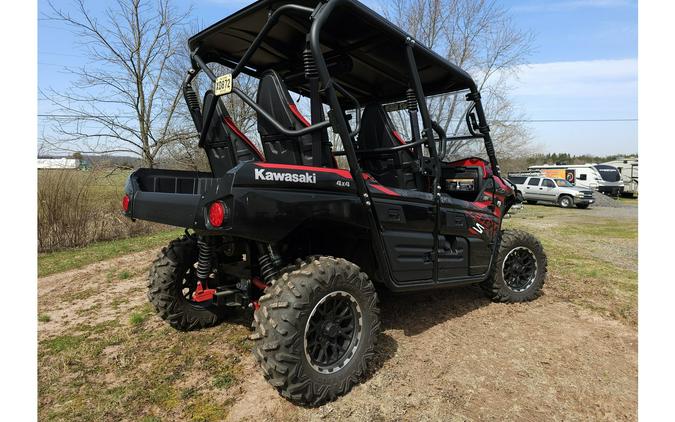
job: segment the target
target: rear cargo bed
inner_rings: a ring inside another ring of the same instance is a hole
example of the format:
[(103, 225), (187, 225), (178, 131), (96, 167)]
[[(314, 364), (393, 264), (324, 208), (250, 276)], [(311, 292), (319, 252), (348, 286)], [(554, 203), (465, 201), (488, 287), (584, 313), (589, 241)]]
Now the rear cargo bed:
[(126, 189), (131, 199), (130, 209), (132, 218), (156, 222), (181, 227), (190, 227), (194, 225), (201, 196), (214, 181), (211, 173), (188, 171), (165, 170), (155, 169), (139, 169), (130, 176), (129, 183)]

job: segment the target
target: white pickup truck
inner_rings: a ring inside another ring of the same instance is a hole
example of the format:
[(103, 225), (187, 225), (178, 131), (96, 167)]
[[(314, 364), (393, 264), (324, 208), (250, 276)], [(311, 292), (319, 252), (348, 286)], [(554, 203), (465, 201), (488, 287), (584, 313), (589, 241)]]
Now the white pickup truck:
[(551, 178), (544, 176), (508, 176), (509, 181), (516, 185), (516, 192), (517, 196), (520, 201), (526, 200), (529, 204), (535, 204), (540, 201), (554, 203), (564, 208), (569, 208), (575, 206), (578, 208), (588, 208), (590, 204), (594, 203), (593, 193), (589, 188), (575, 186), (564, 179), (556, 178)]

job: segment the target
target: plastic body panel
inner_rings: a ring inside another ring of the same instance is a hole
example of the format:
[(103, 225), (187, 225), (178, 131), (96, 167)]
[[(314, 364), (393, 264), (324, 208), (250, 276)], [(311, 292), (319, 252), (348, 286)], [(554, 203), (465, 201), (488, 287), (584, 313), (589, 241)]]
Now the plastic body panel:
[[(130, 175), (126, 190), (132, 201), (126, 216), (193, 229), (199, 232), (269, 243), (281, 242), (300, 227), (309, 222), (347, 225), (371, 234), (372, 246), (381, 274), (377, 275), (392, 291), (408, 291), (479, 282), (485, 279), (489, 270), (500, 226), (507, 186), (490, 178), (483, 182), (483, 190), (476, 201), (470, 202), (442, 194), (439, 202), (429, 193), (382, 186), (368, 175), (364, 175), (372, 198), (377, 227), (371, 227), (370, 208), (364, 207), (356, 193), (351, 175), (347, 170), (244, 161), (219, 178), (204, 173), (141, 169)], [(224, 201), (230, 211), (228, 220), (218, 229), (210, 227), (207, 217), (208, 206), (215, 200)], [(435, 239), (439, 250), (434, 250)]]

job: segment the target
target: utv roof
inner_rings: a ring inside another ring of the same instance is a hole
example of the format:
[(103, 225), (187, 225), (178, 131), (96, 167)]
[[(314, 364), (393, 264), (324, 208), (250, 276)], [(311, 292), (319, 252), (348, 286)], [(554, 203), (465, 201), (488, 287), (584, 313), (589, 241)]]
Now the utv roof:
[[(321, 47), (333, 78), (362, 103), (403, 100), (409, 85), (409, 74), (405, 51), (406, 43), (411, 36), (356, 0), (343, 0), (327, 21), (320, 35)], [(269, 14), (283, 5), (294, 4), (314, 8), (320, 4), (336, 0), (260, 0), (211, 26), (189, 39), (189, 48), (207, 62), (217, 62), (233, 68), (239, 61), (267, 21)], [(283, 15), (247, 63), (245, 73), (255, 76), (268, 69), (274, 69), (284, 77), (289, 88), (295, 92), (308, 93), (309, 87), (304, 77), (302, 55), (311, 26), (309, 15), (295, 12)], [(419, 43), (415, 41), (415, 56), (425, 95), (432, 95), (475, 88), (475, 83), (466, 72)]]

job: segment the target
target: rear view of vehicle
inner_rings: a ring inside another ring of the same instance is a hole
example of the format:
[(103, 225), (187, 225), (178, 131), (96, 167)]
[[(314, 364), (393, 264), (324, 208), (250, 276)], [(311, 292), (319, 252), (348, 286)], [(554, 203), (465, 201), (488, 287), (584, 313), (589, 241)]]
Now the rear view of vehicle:
[(597, 173), (596, 180), (598, 185), (597, 190), (601, 193), (613, 196), (618, 196), (622, 194), (624, 190), (624, 183), (618, 170), (616, 167), (604, 164), (598, 164), (593, 166)]
[[(476, 284), (495, 302), (520, 302), (536, 299), (546, 279), (547, 263), (542, 245), (533, 235), (517, 230), (501, 230), (502, 218), (516, 202), (515, 190), (502, 179), (477, 83), (467, 74), (355, 0), (299, 1), (261, 0), (189, 38), (192, 63), (183, 84), (183, 93), (210, 166), (210, 172), (139, 169), (130, 176), (123, 201), (125, 216), (186, 228), (186, 234), (165, 247), (151, 269), (148, 296), (160, 316), (178, 330), (190, 330), (217, 325), (232, 309), (253, 309), (253, 352), (266, 379), (286, 398), (302, 405), (319, 405), (347, 393), (366, 372), (380, 331), (379, 306), (375, 285), (400, 293)], [(468, 106), (465, 115), (468, 135), (449, 136), (430, 116), (425, 95), (461, 92)], [(236, 125), (220, 97), (234, 95), (255, 111), (262, 148), (258, 149)], [(469, 157), (450, 162), (441, 160), (450, 142), (481, 140), (489, 159)], [(385, 105), (395, 103), (408, 115), (412, 139), (404, 140), (386, 114)], [(236, 85), (242, 72), (258, 80), (257, 96), (253, 100)], [(304, 93), (310, 100), (310, 116), (305, 119), (290, 93)], [(200, 73), (210, 80), (201, 102), (192, 83)], [(334, 150), (327, 128), (339, 137), (344, 150)], [(216, 75), (213, 63), (233, 68), (231, 73)], [(339, 168), (337, 157), (345, 157), (350, 170)]]

